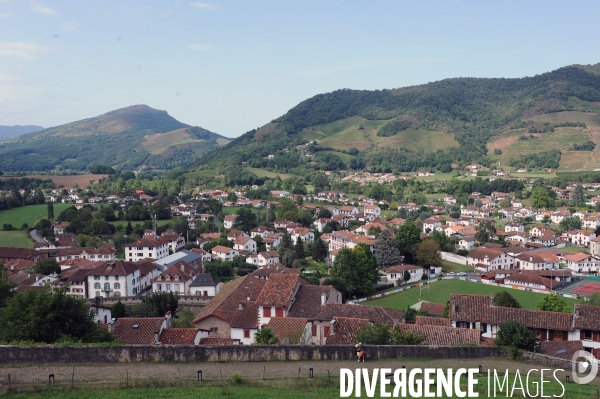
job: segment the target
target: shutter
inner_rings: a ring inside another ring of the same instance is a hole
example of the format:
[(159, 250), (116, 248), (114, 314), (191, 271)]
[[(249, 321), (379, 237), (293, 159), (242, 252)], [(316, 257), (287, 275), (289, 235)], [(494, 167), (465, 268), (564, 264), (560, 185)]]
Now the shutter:
[(311, 335), (314, 337), (318, 336), (317, 335), (317, 327), (314, 323), (311, 328)]
[(585, 338), (585, 334), (584, 330), (580, 330), (580, 340), (584, 340)]

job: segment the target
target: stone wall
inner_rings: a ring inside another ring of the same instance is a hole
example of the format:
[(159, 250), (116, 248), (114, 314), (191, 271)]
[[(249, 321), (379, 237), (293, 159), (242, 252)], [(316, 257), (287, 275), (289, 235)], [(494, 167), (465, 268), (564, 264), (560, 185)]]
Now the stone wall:
[[(13, 363), (49, 363), (53, 362), (68, 363), (144, 362), (196, 362), (241, 361), (245, 362), (260, 361), (328, 360), (355, 359), (354, 347), (345, 345), (327, 346), (294, 346), (290, 345), (266, 346), (168, 346), (159, 346), (86, 347), (55, 347), (51, 346), (35, 347), (0, 346), (0, 364)], [(366, 345), (367, 359), (382, 358), (392, 359), (413, 358), (453, 358), (458, 359), (469, 358), (502, 357), (507, 355), (501, 350), (493, 347), (439, 347), (417, 346), (382, 346)]]
[(572, 369), (572, 361), (569, 359), (564, 359), (550, 356), (538, 353), (528, 352), (524, 352), (521, 358), (525, 361), (550, 367), (555, 368), (560, 368), (568, 371)]

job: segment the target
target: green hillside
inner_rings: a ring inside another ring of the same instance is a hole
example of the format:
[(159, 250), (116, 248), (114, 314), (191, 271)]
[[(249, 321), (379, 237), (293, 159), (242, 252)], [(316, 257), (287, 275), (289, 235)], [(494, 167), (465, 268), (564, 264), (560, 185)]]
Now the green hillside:
[[(302, 102), (282, 116), (259, 129), (250, 131), (223, 148), (213, 151), (198, 161), (197, 169), (217, 170), (221, 173), (234, 170), (239, 174), (241, 164), (260, 169), (305, 176), (316, 170), (363, 169), (374, 172), (398, 172), (433, 169), (448, 173), (456, 163), (479, 162), (490, 166), (498, 161), (512, 166), (540, 168), (547, 167), (543, 158), (550, 157), (550, 164), (565, 170), (596, 168), (595, 150), (587, 149), (600, 141), (600, 105), (600, 64), (589, 66), (573, 65), (540, 75), (515, 79), (493, 78), (454, 78), (411, 87), (374, 91), (345, 89), (317, 95)], [(572, 150), (574, 145), (583, 147), (564, 157), (567, 162), (561, 161), (562, 156)], [(528, 143), (518, 138), (525, 134), (534, 135)], [(315, 143), (304, 148), (296, 147), (311, 142)], [(253, 176), (246, 176), (245, 180), (251, 181)]]
[(156, 110), (144, 105), (136, 105), (117, 110), (95, 117), (23, 135), (0, 143), (0, 170), (11, 172), (60, 170), (65, 171), (85, 171), (98, 164), (111, 166), (117, 169), (133, 169), (143, 167), (151, 169), (170, 169), (191, 164), (204, 154), (229, 142), (229, 139), (199, 127), (191, 127), (174, 119), (165, 111)]

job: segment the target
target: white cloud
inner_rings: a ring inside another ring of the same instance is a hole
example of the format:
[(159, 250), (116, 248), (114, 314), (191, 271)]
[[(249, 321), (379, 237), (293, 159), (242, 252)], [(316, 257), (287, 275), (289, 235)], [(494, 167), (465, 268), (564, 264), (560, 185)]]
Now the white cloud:
[(0, 13), (0, 18), (7, 18), (11, 16), (11, 14), (7, 13)]
[(206, 51), (214, 49), (214, 47), (210, 45), (199, 43), (191, 43), (187, 45), (187, 47), (188, 49), (194, 51)]
[(49, 52), (50, 48), (45, 46), (41, 46), (34, 43), (18, 42), (0, 42), (0, 56), (14, 56), (30, 60), (35, 59), (38, 55), (45, 54)]
[(20, 114), (28, 114), (32, 108), (38, 106), (39, 96), (44, 92), (44, 88), (41, 86), (34, 85), (23, 82), (21, 78), (17, 76), (7, 74), (0, 72), (0, 112), (6, 115), (14, 116)]
[(196, 8), (202, 10), (204, 10), (215, 11), (219, 9), (217, 6), (212, 4), (199, 2), (192, 2), (191, 4), (190, 2), (190, 7)]
[(78, 23), (72, 22), (66, 22), (61, 25), (61, 29), (64, 31), (74, 31), (79, 30), (80, 26)]
[(38, 3), (32, 7), (32, 9), (33, 11), (39, 13), (47, 15), (58, 15), (58, 13), (52, 9), (44, 6)]

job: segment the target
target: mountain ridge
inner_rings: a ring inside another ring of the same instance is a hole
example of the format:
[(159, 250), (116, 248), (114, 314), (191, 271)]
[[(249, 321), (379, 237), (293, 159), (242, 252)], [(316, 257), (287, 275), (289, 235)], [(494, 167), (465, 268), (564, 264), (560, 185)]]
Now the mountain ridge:
[[(194, 127), (178, 121), (169, 115), (167, 111), (159, 110), (140, 104), (117, 109), (97, 116), (22, 135), (0, 143), (0, 171), (47, 171), (51, 170), (72, 171), (84, 171), (95, 165), (100, 164), (115, 167), (119, 169), (155, 169), (166, 170), (191, 164), (204, 154), (228, 142), (228, 138), (199, 127)], [(157, 134), (161, 136), (162, 141), (155, 143)]]

